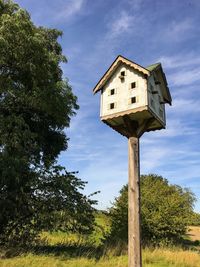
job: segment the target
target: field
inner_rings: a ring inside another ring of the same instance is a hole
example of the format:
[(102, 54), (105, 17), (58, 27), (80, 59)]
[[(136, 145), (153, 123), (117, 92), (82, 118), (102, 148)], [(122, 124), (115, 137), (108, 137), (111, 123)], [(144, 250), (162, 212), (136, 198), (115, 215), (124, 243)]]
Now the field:
[[(0, 266), (5, 267), (41, 267), (45, 266), (56, 267), (109, 267), (127, 267), (127, 256), (114, 256), (102, 258), (97, 261), (94, 259), (89, 259), (86, 257), (81, 257), (73, 259), (68, 259), (67, 257), (50, 255), (49, 256), (41, 255), (28, 254), (24, 255), (10, 259), (5, 259), (0, 261)], [(165, 250), (159, 249), (154, 251), (146, 250), (143, 251), (143, 267), (166, 267), (170, 266), (181, 267), (199, 267), (200, 263), (200, 255), (194, 252), (188, 251), (181, 251)]]
[[(99, 215), (96, 219), (98, 226), (96, 227), (95, 232), (88, 237), (73, 235), (68, 235), (60, 232), (54, 233), (42, 233), (41, 238), (43, 241), (43, 245), (38, 246), (24, 252), (19, 253), (15, 255), (8, 251), (7, 252), (1, 251), (0, 267), (69, 267), (128, 267), (128, 261), (126, 253), (119, 247), (105, 249), (100, 246), (100, 242), (102, 235), (102, 229), (107, 230), (109, 227), (109, 223), (104, 215)], [(191, 249), (184, 250), (179, 248), (163, 249), (165, 248), (151, 249), (144, 249), (142, 253), (143, 257), (143, 267), (200, 267), (200, 251), (197, 246)], [(188, 239), (193, 241), (200, 240), (200, 227), (191, 227), (188, 233)]]
[(200, 227), (196, 226), (190, 226), (189, 229), (188, 234), (191, 240), (194, 241), (200, 240)]
[[(68, 257), (65, 253), (61, 254), (53, 253), (49, 254), (44, 251), (42, 255), (35, 253), (30, 253), (8, 259), (0, 259), (0, 267), (42, 267), (46, 266), (53, 267), (124, 267), (128, 266), (127, 261), (127, 256), (116, 256), (108, 255), (102, 256), (99, 260), (85, 256)], [(143, 252), (143, 267), (168, 267), (172, 266), (177, 267), (200, 267), (200, 255), (196, 252), (171, 249), (172, 250), (162, 249), (157, 249), (153, 250), (145, 249)]]

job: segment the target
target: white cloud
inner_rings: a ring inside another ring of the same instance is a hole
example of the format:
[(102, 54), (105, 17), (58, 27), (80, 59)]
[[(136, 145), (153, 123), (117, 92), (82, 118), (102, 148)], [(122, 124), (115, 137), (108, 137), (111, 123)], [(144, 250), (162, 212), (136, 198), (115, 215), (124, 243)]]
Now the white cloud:
[(141, 164), (141, 168), (143, 172), (151, 173), (153, 171), (161, 165), (163, 164), (163, 159), (167, 157), (167, 154), (168, 156), (170, 152), (170, 148), (163, 148), (165, 147), (160, 148), (155, 146), (155, 141), (154, 139), (154, 144), (151, 145), (153, 146), (146, 147), (143, 151)]
[(200, 63), (200, 56), (192, 53), (186, 55), (185, 53), (183, 54), (181, 54), (173, 56), (163, 56), (154, 61), (156, 62), (160, 62), (163, 64), (164, 68), (171, 69), (179, 68), (183, 67), (187, 67), (199, 65)]
[(200, 80), (200, 68), (198, 67), (196, 68), (191, 69), (185, 70), (187, 69), (181, 69), (180, 71), (173, 73), (169, 75), (169, 79), (171, 80), (172, 84), (176, 86), (185, 85), (190, 85)]
[(145, 144), (144, 147), (142, 145), (141, 162), (141, 168), (142, 172), (148, 173), (153, 172), (160, 173), (167, 178), (171, 179), (175, 178), (178, 183), (183, 182), (188, 185), (191, 180), (195, 179), (200, 177), (199, 172), (199, 167), (200, 161), (199, 159), (200, 155), (200, 151), (198, 150), (198, 146), (196, 146), (189, 141), (185, 141), (185, 143), (172, 142), (170, 143), (166, 142), (166, 140), (162, 142), (154, 137), (154, 141), (151, 145)]
[(65, 5), (62, 6), (62, 8), (58, 13), (56, 17), (57, 20), (65, 19), (67, 20), (71, 18), (82, 10), (84, 3), (85, 5), (85, 0), (67, 0), (66, 2), (65, 0)]
[(109, 31), (108, 36), (111, 38), (115, 38), (126, 33), (130, 31), (130, 30), (133, 26), (134, 16), (130, 15), (125, 11), (122, 11), (120, 15), (116, 16), (116, 20), (115, 18), (112, 22), (109, 22)]
[(163, 38), (164, 36), (166, 40), (167, 39), (169, 38), (174, 41), (173, 42), (177, 41), (181, 41), (187, 39), (189, 35), (190, 35), (192, 31), (191, 30), (193, 27), (193, 23), (191, 19), (184, 19), (186, 20), (178, 21), (173, 21), (163, 33)]
[(177, 116), (178, 114), (179, 118), (181, 116), (187, 116), (192, 114), (197, 113), (199, 114), (200, 110), (200, 100), (198, 99), (192, 99), (186, 98), (188, 99), (184, 99), (180, 97), (175, 99), (172, 107), (171, 108), (171, 112)]
[(186, 124), (184, 120), (182, 120), (177, 116), (178, 117), (174, 118), (167, 119), (167, 124), (166, 129), (155, 131), (150, 133), (146, 133), (142, 139), (142, 143), (146, 145), (152, 144), (152, 146), (155, 142), (155, 140), (164, 140), (166, 141), (175, 137), (179, 137), (190, 136), (196, 135), (198, 133), (197, 129)]

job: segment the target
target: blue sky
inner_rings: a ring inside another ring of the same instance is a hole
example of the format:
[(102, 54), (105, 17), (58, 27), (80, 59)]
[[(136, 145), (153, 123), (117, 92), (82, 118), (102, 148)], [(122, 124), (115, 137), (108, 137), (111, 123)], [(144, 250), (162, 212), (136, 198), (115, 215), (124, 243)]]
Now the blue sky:
[(97, 197), (99, 201), (99, 208), (103, 209), (109, 207), (121, 188), (127, 181), (127, 139), (123, 137), (101, 122), (99, 118), (99, 95), (93, 95), (92, 90), (96, 83), (119, 53), (143, 66), (149, 65), (156, 62), (161, 62), (167, 77), (173, 100), (173, 107), (167, 106), (167, 129), (149, 133), (145, 133), (141, 140), (141, 174), (156, 173), (168, 179), (171, 183), (190, 188), (197, 196), (196, 210), (200, 212), (200, 122), (200, 5), (200, 1), (194, 0), (186, 1), (170, 0), (166, 1), (150, 0), (56, 0), (15, 0), (19, 5), (28, 10), (35, 24), (59, 29), (63, 31), (63, 36), (60, 41), (64, 52), (68, 59), (68, 64), (62, 66), (64, 72), (64, 76), (68, 77), (75, 93), (78, 97), (80, 108), (76, 117), (72, 118), (70, 129), (65, 130), (70, 138), (68, 150), (60, 155), (59, 160), (69, 171), (79, 171), (79, 177), (89, 182), (86, 188), (87, 195), (99, 189), (101, 192)]

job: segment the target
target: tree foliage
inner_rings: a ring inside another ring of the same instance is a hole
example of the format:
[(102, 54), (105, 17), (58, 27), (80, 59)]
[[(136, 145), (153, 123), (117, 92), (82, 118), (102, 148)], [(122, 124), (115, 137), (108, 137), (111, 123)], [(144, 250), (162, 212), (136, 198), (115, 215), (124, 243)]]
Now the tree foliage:
[(55, 29), (49, 29), (35, 26), (31, 21), (29, 14), (12, 1), (6, 0), (0, 0), (0, 211), (0, 233), (1, 241), (12, 240), (26, 240), (45, 227), (52, 227), (54, 211), (59, 212), (63, 211), (67, 220), (66, 227), (71, 229), (72, 223), (80, 230), (82, 221), (84, 225), (81, 230), (87, 230), (91, 228), (92, 218), (92, 201), (79, 192), (85, 185), (74, 174), (70, 173), (55, 165), (60, 152), (67, 149), (68, 139), (63, 129), (70, 126), (70, 119), (78, 108), (77, 100), (67, 80), (63, 79), (60, 64), (67, 61), (57, 40), (63, 34)]
[(0, 203), (1, 213), (0, 218), (1, 226), (1, 230), (0, 234), (1, 240), (0, 244), (6, 244), (10, 245), (21, 244), (26, 245), (33, 241), (41, 231), (67, 231), (78, 232), (84, 234), (90, 233), (93, 229), (94, 215), (94, 209), (92, 205), (96, 204), (96, 201), (92, 200), (81, 193), (80, 190), (84, 190), (85, 183), (79, 179), (72, 173), (68, 173), (64, 168), (57, 166), (53, 166), (51, 169), (42, 171), (34, 175), (31, 180), (29, 176), (29, 185), (25, 180), (25, 186), (22, 186), (14, 191), (3, 190), (1, 193), (1, 199)]
[[(178, 242), (186, 232), (186, 228), (190, 217), (193, 212), (193, 206), (195, 198), (192, 192), (187, 189), (184, 189), (176, 185), (170, 185), (167, 180), (160, 176), (154, 175), (141, 175), (141, 218), (142, 238), (143, 244), (154, 244), (154, 245)], [(127, 242), (128, 236), (128, 186), (126, 185), (120, 190), (120, 196), (116, 198), (113, 206), (110, 211), (112, 224), (109, 239), (113, 241), (117, 241), (121, 240)]]
[(188, 223), (189, 225), (194, 226), (200, 226), (200, 213), (194, 212), (193, 213), (190, 217)]

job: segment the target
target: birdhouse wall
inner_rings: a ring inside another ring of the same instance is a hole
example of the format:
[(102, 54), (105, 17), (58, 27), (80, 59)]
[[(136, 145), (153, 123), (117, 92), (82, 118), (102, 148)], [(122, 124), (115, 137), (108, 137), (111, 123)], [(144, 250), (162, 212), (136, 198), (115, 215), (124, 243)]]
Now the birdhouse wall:
[(122, 65), (118, 67), (118, 68), (107, 82), (103, 88), (101, 94), (101, 109), (100, 113), (101, 117), (113, 114), (113, 118), (116, 113), (132, 110), (134, 114), (134, 112), (140, 107), (147, 106), (148, 101), (147, 98), (147, 81), (142, 73), (132, 68), (130, 68), (126, 65)]
[(161, 87), (155, 75), (151, 75), (148, 79), (148, 105), (150, 110), (165, 124), (165, 105), (163, 99), (162, 90), (161, 92)]

